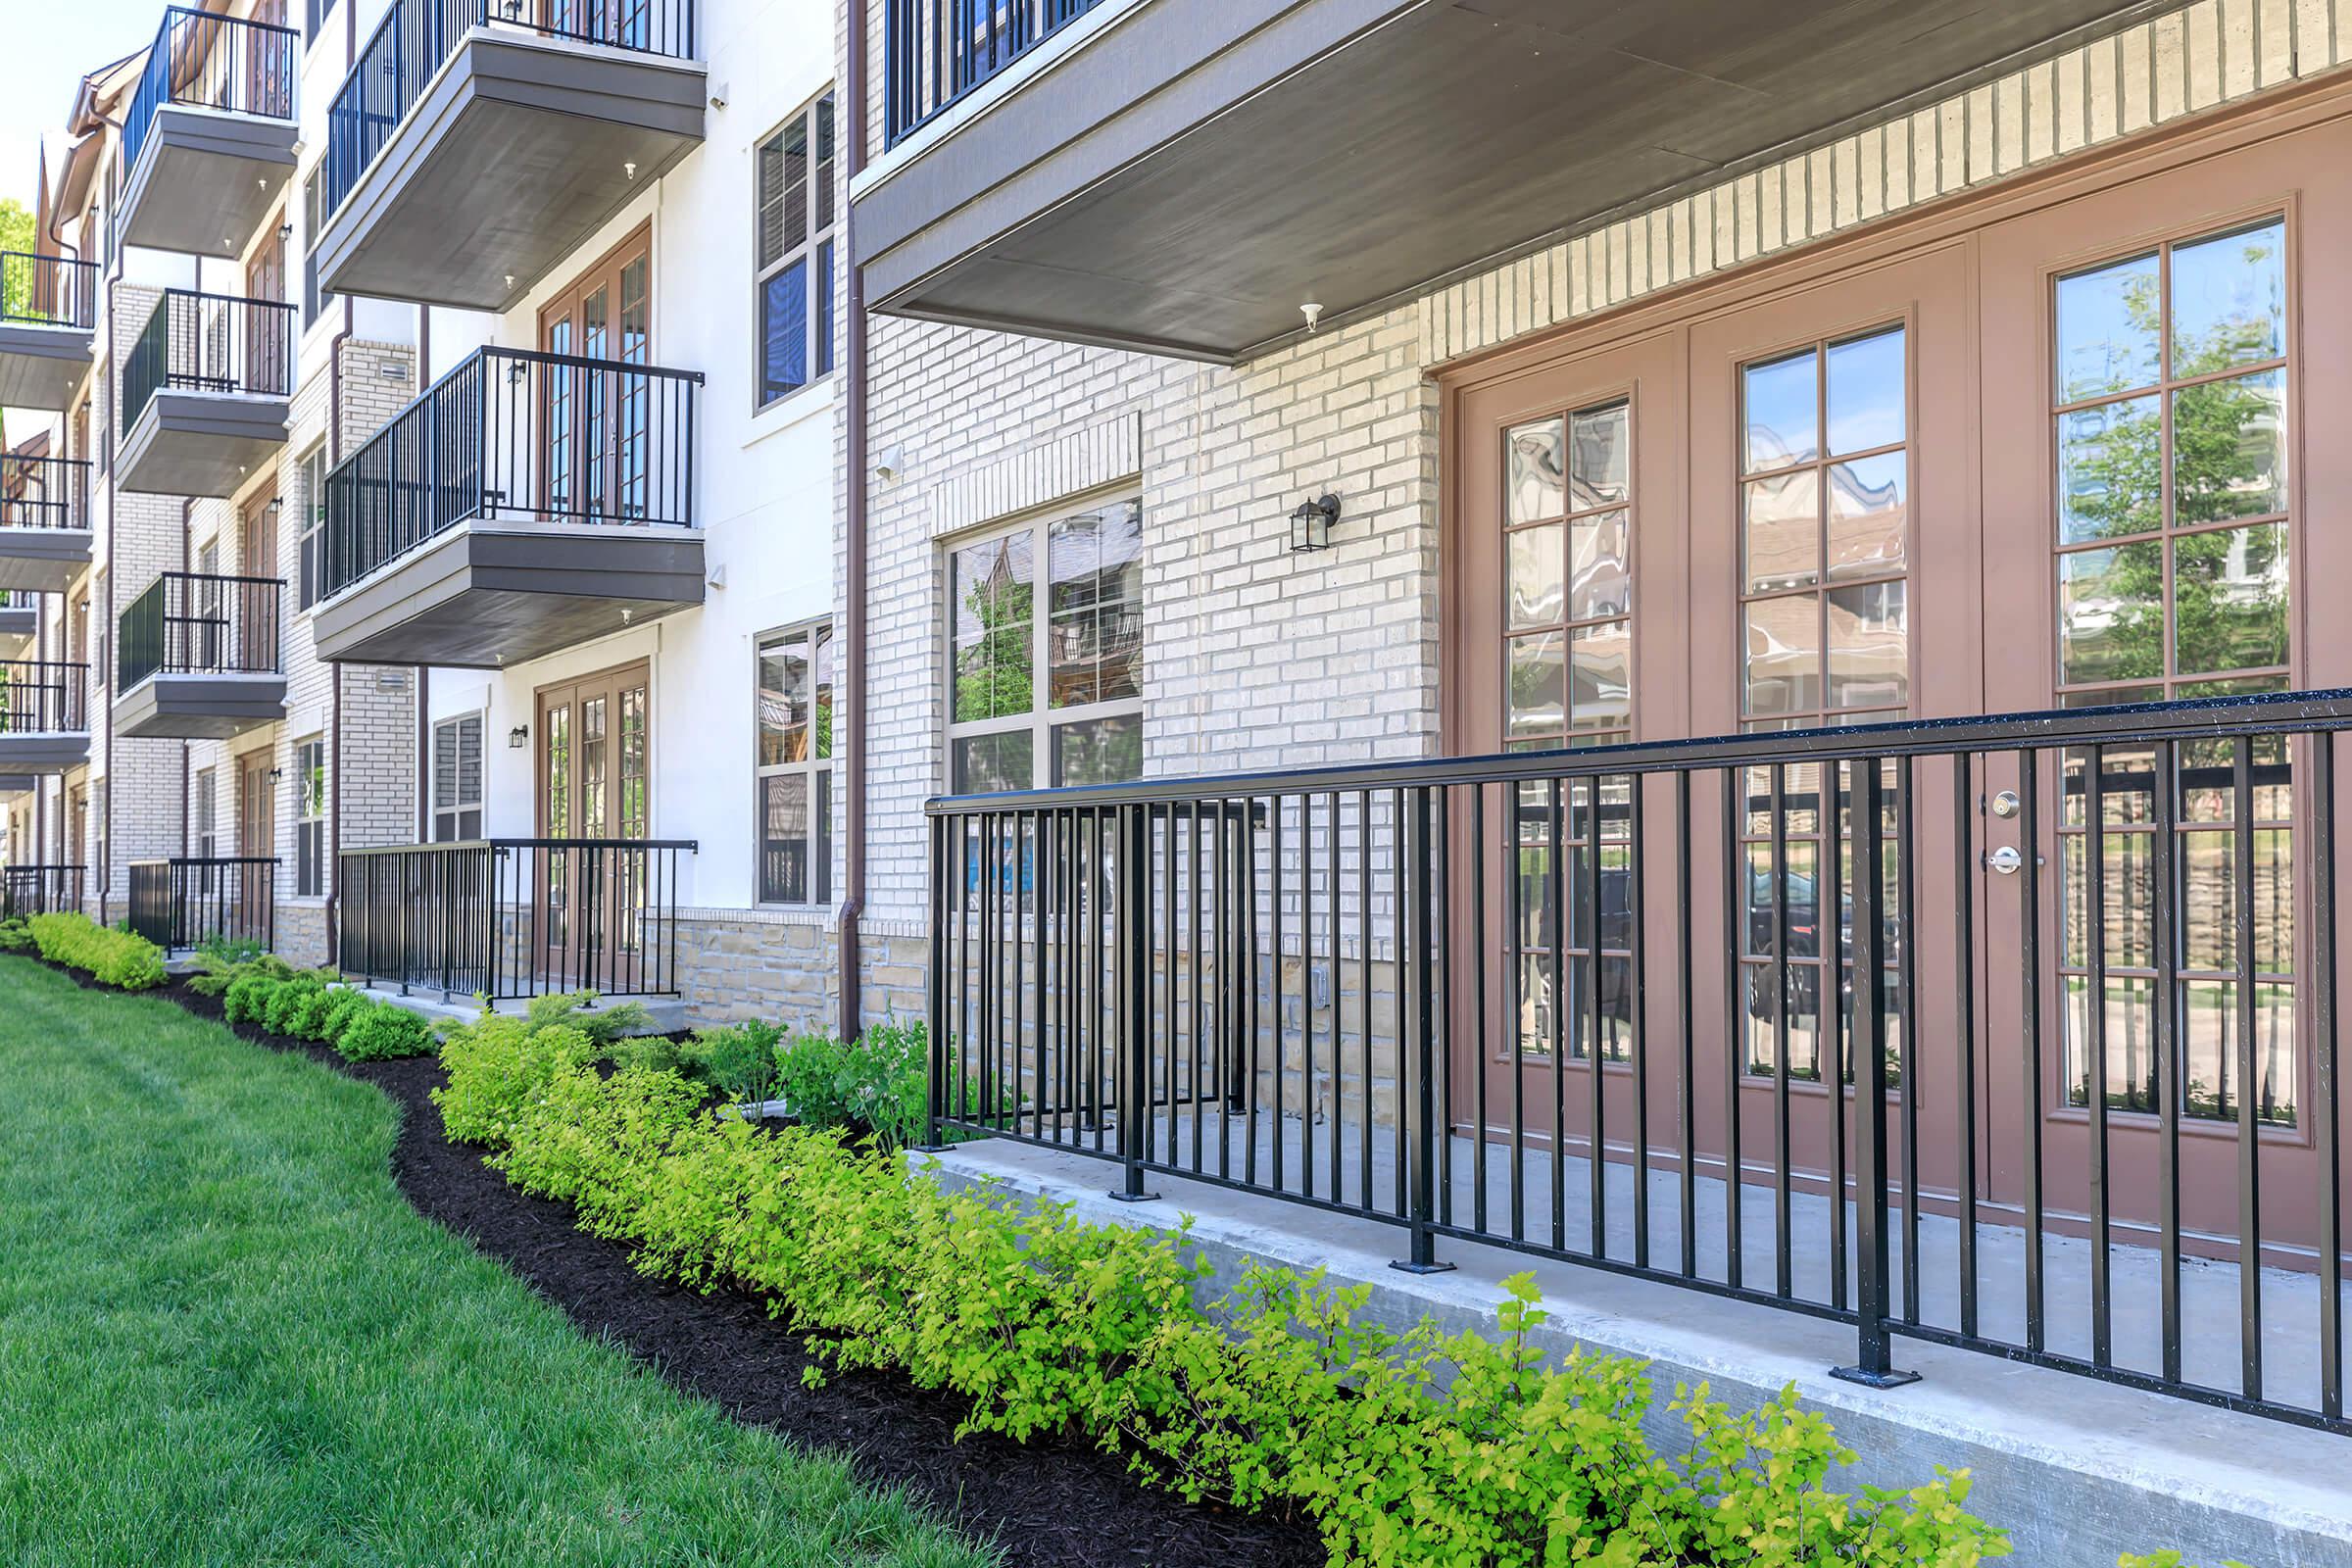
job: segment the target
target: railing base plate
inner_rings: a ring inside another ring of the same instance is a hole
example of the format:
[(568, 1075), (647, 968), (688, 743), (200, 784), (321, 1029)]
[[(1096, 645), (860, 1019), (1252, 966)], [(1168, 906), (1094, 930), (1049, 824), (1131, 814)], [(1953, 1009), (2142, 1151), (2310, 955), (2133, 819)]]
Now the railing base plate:
[(1416, 1262), (1409, 1259), (1391, 1260), (1389, 1267), (1395, 1270), (1414, 1275), (1428, 1275), (1453, 1271), (1458, 1267), (1454, 1263), (1446, 1261)]
[(1115, 1190), (1107, 1193), (1108, 1197), (1115, 1201), (1128, 1202), (1141, 1202), (1156, 1200), (1162, 1196), (1155, 1192), (1129, 1193)]
[(1831, 1368), (1829, 1375), (1836, 1379), (1878, 1390), (1889, 1390), (1922, 1381), (1920, 1373), (1892, 1368), (1883, 1372), (1872, 1372), (1858, 1366)]

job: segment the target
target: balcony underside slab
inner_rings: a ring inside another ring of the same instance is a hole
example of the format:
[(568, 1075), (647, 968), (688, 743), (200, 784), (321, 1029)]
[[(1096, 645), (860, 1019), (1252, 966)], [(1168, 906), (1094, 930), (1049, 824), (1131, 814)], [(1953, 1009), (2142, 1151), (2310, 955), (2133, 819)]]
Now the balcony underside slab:
[(19, 795), (29, 792), (37, 786), (38, 780), (35, 775), (27, 773), (0, 773), (0, 797)]
[(2127, 0), (1933, 0), (1856, 5), (1849, 0), (1657, 0), (1641, 6), (1592, 0), (1136, 0), (1047, 43), (897, 149), (856, 198), (856, 258), (879, 312), (1228, 362), (1298, 332), (1304, 301), (1321, 303), (1327, 321), (1557, 238), (1564, 232), (1812, 141), (1904, 100), (2046, 56), (2150, 12)]
[[(63, 593), (91, 564), (91, 532), (87, 529), (0, 527), (0, 590)], [(24, 631), (30, 633), (32, 611), (11, 611), (0, 615), (0, 635), (7, 635), (6, 615), (26, 616)]]
[(317, 607), (312, 625), (319, 658), (332, 662), (424, 663), (463, 667), (492, 667), (525, 662), (704, 602), (705, 549), (701, 531), (660, 526), (497, 524), (478, 521), (456, 526)]
[(18, 733), (0, 735), (0, 773), (15, 775), (55, 775), (88, 764), (91, 741), (86, 731)]
[(65, 411), (88, 374), (93, 362), (94, 332), (88, 329), (0, 321), (0, 406), (49, 411)]
[(125, 244), (219, 258), (236, 258), (277, 201), (296, 166), (297, 125), (290, 121), (182, 105), (166, 105), (157, 111), (123, 198), (122, 237)]
[(129, 427), (122, 447), (120, 487), (127, 492), (178, 496), (226, 497), (234, 493), (255, 467), (273, 463), (288, 434), (289, 404), (286, 399), (251, 394), (164, 389), (157, 392)]
[(318, 256), (321, 280), (339, 293), (500, 312), (518, 304), (549, 270), (574, 252), (620, 207), (703, 140), (707, 77), (700, 64), (478, 30), (463, 43), (323, 229)]
[(112, 712), (118, 736), (134, 738), (227, 739), (258, 725), (283, 719), (285, 709), (286, 679), (279, 673), (160, 673), (138, 683), (116, 700)]

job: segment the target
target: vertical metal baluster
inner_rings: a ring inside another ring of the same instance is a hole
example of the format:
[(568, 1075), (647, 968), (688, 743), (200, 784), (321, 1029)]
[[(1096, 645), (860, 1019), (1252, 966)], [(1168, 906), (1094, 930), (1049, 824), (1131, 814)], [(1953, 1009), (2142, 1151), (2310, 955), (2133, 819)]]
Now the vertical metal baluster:
[[(1342, 945), (1343, 918), (1341, 883), (1342, 796), (1335, 790), (1327, 796), (1329, 826), (1326, 859), (1326, 896), (1330, 948), (1332, 1016), (1329, 1040), (1330, 1128), (1326, 1141), (1328, 1164), (1328, 1195), (1334, 1202), (1343, 1199), (1343, 1139), (1339, 1101), (1345, 1077), (1344, 1051), (1345, 1036), (1342, 986), (1344, 971)], [(1314, 1117), (1310, 1104), (1307, 1124), (1311, 1130)], [(1307, 1165), (1312, 1168), (1311, 1144)]]
[(1412, 985), (1422, 978), (1422, 956), (1412, 953), (1409, 942), (1414, 929), (1410, 901), (1419, 885), (1415, 879), (1422, 869), (1411, 860), (1419, 849), (1412, 819), (1407, 812), (1408, 797), (1417, 803), (1418, 797), (1399, 787), (1392, 792), (1395, 851), (1392, 861), (1392, 883), (1395, 895), (1394, 936), (1396, 945), (1399, 1016), (1396, 1061), (1398, 1099), (1395, 1130), (1395, 1170), (1391, 1202), (1397, 1217), (1406, 1217), (1410, 1211), (1412, 1179), (1417, 1165), (1412, 1145), (1412, 1052), (1419, 1048), (1412, 1038), (1417, 1004)]
[(1853, 931), (1858, 1140), (1857, 1360), (1854, 1366), (1833, 1369), (1832, 1376), (1882, 1390), (1917, 1381), (1917, 1374), (1891, 1366), (1887, 1316), (1890, 1297), (1888, 1274), (1888, 1161), (1887, 1082), (1885, 1041), (1884, 892), (1883, 787), (1880, 759), (1864, 757), (1853, 762), (1857, 832), (1854, 844)]
[(2025, 1278), (2027, 1348), (2037, 1354), (2044, 1348), (2044, 1298), (2043, 1085), (2041, 1005), (2039, 781), (2034, 751), (2022, 747), (2017, 754), (2021, 800), (2020, 951), (2023, 1014), (2023, 1139), (2027, 1250)]
[(1399, 1094), (1398, 1124), (1413, 1123), (1413, 1137), (1400, 1148), (1399, 1188), (1410, 1188), (1404, 1205), (1410, 1224), (1410, 1256), (1392, 1265), (1417, 1275), (1450, 1270), (1454, 1265), (1435, 1259), (1434, 1247), (1436, 1146), (1446, 1133), (1438, 1123), (1435, 1084), (1435, 992), (1433, 981), (1431, 804), (1427, 788), (1396, 793), (1400, 841), (1398, 892), (1400, 1035), (1399, 1075), (1409, 1074), (1409, 1095)]
[[(1360, 1125), (1358, 1129), (1358, 1204), (1367, 1211), (1373, 1208), (1373, 1139), (1371, 1118), (1373, 1058), (1370, 998), (1373, 994), (1372, 919), (1373, 880), (1371, 852), (1373, 796), (1367, 788), (1358, 794), (1359, 967), (1362, 999), (1358, 1034), (1359, 1062), (1358, 1101)], [(1345, 1126), (1344, 1116), (1334, 1135), (1339, 1137)]]
[(1450, 935), (1451, 885), (1450, 874), (1450, 789), (1442, 783), (1425, 792), (1434, 798), (1435, 815), (1431, 888), (1425, 892), (1423, 908), (1435, 971), (1435, 997), (1431, 1014), (1431, 1031), (1424, 1056), (1433, 1077), (1438, 1222), (1452, 1224), (1453, 1144), (1453, 1025), (1456, 1017)]
[(1471, 821), (1469, 840), (1471, 874), (1472, 935), (1469, 952), (1477, 964), (1473, 974), (1474, 1034), (1469, 1054), (1475, 1127), (1472, 1152), (1473, 1228), (1483, 1236), (1488, 1228), (1489, 1113), (1488, 1109), (1489, 1005), (1490, 978), (1487, 938), (1486, 785), (1481, 781), (1470, 786)]
[(1913, 760), (1906, 755), (1896, 764), (1897, 994), (1899, 1087), (1902, 1120), (1903, 1263), (1902, 1268), (1903, 1315), (1906, 1322), (1920, 1322), (1921, 1293), (1919, 1257), (1921, 1205), (1920, 1194), (1917, 1073), (1919, 1019), (1916, 985), (1915, 899), (1916, 828)]
[[(2088, 979), (2085, 998), (2089, 1148), (2089, 1194), (2091, 1204), (2091, 1268), (2090, 1291), (2092, 1361), (2101, 1369), (2112, 1365), (2110, 1158), (2106, 1048), (2106, 912), (2104, 863), (2104, 747), (2094, 744), (2087, 748), (2082, 846)], [(2073, 1077), (2070, 1064), (2068, 1087), (2071, 1093)]]
[(1649, 1267), (1648, 1183), (1650, 1154), (1648, 1125), (1648, 1025), (1644, 881), (1647, 862), (1642, 797), (1647, 774), (1629, 774), (1629, 837), (1627, 889), (1632, 998), (1630, 1022), (1635, 1111), (1634, 1212), (1636, 1267)]
[(1697, 1277), (1695, 1184), (1697, 1180), (1694, 1026), (1691, 904), (1695, 889), (1692, 861), (1691, 809), (1691, 775), (1688, 769), (1678, 767), (1674, 774), (1676, 859), (1676, 990), (1678, 998), (1677, 1041), (1679, 1063), (1677, 1090), (1677, 1125), (1682, 1166), (1678, 1198), (1682, 1274), (1688, 1278)]
[(1522, 783), (1506, 781), (1503, 865), (1504, 914), (1509, 934), (1505, 1009), (1509, 1020), (1505, 1055), (1509, 1066), (1511, 1112), (1510, 1237), (1515, 1243), (1525, 1240), (1525, 1133), (1526, 1129), (1524, 1025), (1527, 973), (1523, 819), (1527, 805)]
[[(1775, 1290), (1780, 1298), (1792, 1296), (1790, 1230), (1791, 1196), (1788, 1059), (1789, 1053), (1789, 926), (1787, 903), (1788, 858), (1786, 764), (1774, 762), (1770, 776), (1773, 963), (1773, 1071)], [(1819, 766), (1816, 808), (1817, 827), (1830, 816), (1822, 804), (1838, 764), (1832, 762)], [(1817, 995), (1817, 1016), (1827, 1008)]]
[(1567, 943), (1566, 906), (1567, 850), (1563, 812), (1563, 780), (1557, 774), (1548, 779), (1549, 837), (1547, 895), (1550, 902), (1549, 953), (1551, 973), (1550, 1152), (1550, 1246), (1565, 1250), (1565, 1166), (1566, 1156), (1564, 1064), (1568, 1045), (1565, 954)]
[(2335, 1004), (2336, 951), (2334, 881), (2334, 833), (2333, 732), (2323, 730), (2310, 735), (2312, 911), (2313, 1055), (2312, 1134), (2318, 1174), (2317, 1233), (2319, 1242), (2321, 1413), (2330, 1421), (2343, 1416), (2341, 1350), (2341, 1161), (2338, 1096), (2338, 1047)]
[(940, 1125), (943, 1106), (942, 1059), (949, 1038), (946, 1022), (947, 970), (945, 961), (950, 926), (948, 904), (947, 829), (950, 818), (935, 815), (930, 821), (931, 915), (929, 935), (930, 964), (926, 994), (927, 1062), (924, 1148), (937, 1149), (942, 1146)]
[(1587, 779), (1584, 844), (1586, 906), (1584, 916), (1586, 992), (1586, 1065), (1588, 1070), (1589, 1194), (1589, 1229), (1591, 1249), (1595, 1257), (1606, 1257), (1606, 1158), (1602, 1040), (1602, 941), (1600, 865), (1604, 777), (1596, 773)]
[(1144, 1172), (1151, 1116), (1150, 1060), (1150, 1017), (1152, 996), (1150, 955), (1152, 938), (1151, 894), (1152, 823), (1149, 806), (1130, 805), (1116, 808), (1119, 834), (1114, 950), (1118, 954), (1119, 979), (1117, 1041), (1120, 1086), (1117, 1092), (1123, 1175), (1121, 1188), (1109, 1196), (1120, 1201), (1144, 1201), (1158, 1196), (1146, 1190)]
[(1203, 1127), (1206, 1100), (1201, 1087), (1207, 1055), (1203, 1041), (1206, 1013), (1202, 901), (1206, 885), (1202, 864), (1203, 839), (1200, 820), (1200, 802), (1194, 801), (1188, 810), (1188, 846), (1191, 865), (1190, 904), (1191, 1054), (1191, 1080), (1188, 1087), (1192, 1130), (1191, 1164), (1196, 1174), (1203, 1170)]
[(1848, 1006), (1844, 940), (1844, 835), (1849, 818), (1857, 838), (1862, 830), (1860, 816), (1844, 809), (1844, 763), (1833, 760), (1822, 764), (1821, 821), (1825, 834), (1815, 884), (1817, 956), (1820, 962), (1815, 1024), (1821, 1045), (1816, 1054), (1816, 1069), (1827, 1096), (1831, 1200), (1828, 1207), (1830, 1298), (1832, 1306), (1845, 1308), (1848, 1295), (1846, 1190), (1847, 1154), (1843, 1054)]
[(2258, 984), (2255, 954), (2254, 844), (2251, 738), (2241, 735), (2234, 742), (2232, 760), (2236, 997), (2237, 1002), (2239, 1268), (2241, 1322), (2241, 1391), (2248, 1399), (2261, 1398), (2263, 1366), (2260, 1213), (2260, 1141), (2256, 1011)]
[[(1953, 753), (1954, 797), (1955, 983), (1955, 1094), (1958, 1203), (1959, 1333), (1973, 1339), (1977, 1332), (1977, 1227), (1974, 896), (1978, 867), (1973, 851), (1976, 808), (1970, 754)], [(1907, 1056), (1907, 1070), (1916, 1074), (1916, 1061)]]
[[(1270, 847), (1270, 884), (1272, 982), (1272, 1095), (1269, 1158), (1271, 1183), (1277, 1192), (1285, 1190), (1285, 1079), (1287, 1070), (1284, 1008), (1286, 1004), (1283, 890), (1285, 798), (1278, 794), (1273, 797)], [(1369, 1102), (1369, 1082), (1366, 1086), (1367, 1107)]]
[(1217, 1164), (1219, 1178), (1231, 1177), (1231, 1127), (1227, 1111), (1230, 1104), (1233, 1046), (1240, 1003), (1238, 985), (1241, 977), (1233, 972), (1233, 877), (1231, 873), (1230, 801), (1220, 798), (1215, 804), (1211, 849), (1215, 899), (1211, 934), (1217, 968), (1217, 1037), (1212, 1048), (1218, 1126)]
[[(1302, 971), (1301, 1011), (1302, 1088), (1300, 1098), (1300, 1190), (1303, 1197), (1315, 1197), (1315, 1158), (1314, 1136), (1316, 1075), (1315, 1070), (1316, 1030), (1313, 1014), (1315, 950), (1314, 886), (1314, 798), (1307, 794), (1300, 795), (1300, 827), (1299, 918)], [(1338, 1000), (1336, 983), (1333, 998), (1333, 1029), (1338, 1027)], [(1337, 928), (1332, 931), (1332, 953), (1337, 957)]]
[(1741, 1288), (1743, 1275), (1742, 1172), (1740, 1114), (1741, 1073), (1744, 1045), (1742, 1025), (1746, 969), (1740, 960), (1746, 924), (1744, 861), (1740, 853), (1741, 829), (1747, 809), (1745, 770), (1736, 766), (1724, 769), (1723, 872), (1727, 973), (1724, 1053), (1726, 1071), (1726, 1165), (1725, 1221), (1727, 1283), (1735, 1290)]

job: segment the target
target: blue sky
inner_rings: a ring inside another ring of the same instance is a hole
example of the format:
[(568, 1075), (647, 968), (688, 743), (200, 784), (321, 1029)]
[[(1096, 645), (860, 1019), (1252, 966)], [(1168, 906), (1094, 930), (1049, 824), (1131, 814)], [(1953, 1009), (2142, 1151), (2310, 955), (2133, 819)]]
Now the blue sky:
[[(160, 24), (167, 0), (44, 0), (41, 25), (9, 28), (0, 55), (0, 194), (32, 205), (38, 147), (44, 134), (52, 138), (52, 164), (63, 149), (58, 144), (76, 82), (83, 74), (138, 48), (151, 39)], [(1, 0), (7, 7), (32, 9), (37, 0)]]

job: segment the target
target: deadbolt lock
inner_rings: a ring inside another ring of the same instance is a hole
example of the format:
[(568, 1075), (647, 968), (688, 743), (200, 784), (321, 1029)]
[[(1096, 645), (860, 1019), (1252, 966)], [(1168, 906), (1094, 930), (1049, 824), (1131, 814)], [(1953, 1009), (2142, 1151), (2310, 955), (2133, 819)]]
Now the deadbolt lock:
[(2014, 791), (2002, 790), (1993, 797), (1990, 808), (1993, 815), (2003, 819), (2015, 818), (2020, 809), (2020, 799)]

